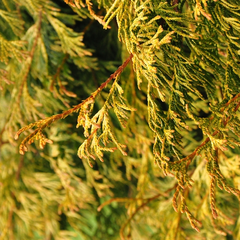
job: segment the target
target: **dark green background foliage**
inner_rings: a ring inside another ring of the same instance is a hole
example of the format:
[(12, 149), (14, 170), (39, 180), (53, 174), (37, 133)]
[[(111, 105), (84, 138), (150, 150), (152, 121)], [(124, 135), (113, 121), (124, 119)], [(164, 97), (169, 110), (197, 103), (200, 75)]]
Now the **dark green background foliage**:
[(239, 137), (240, 133), (239, 109), (240, 105), (240, 13), (239, 0), (114, 0), (83, 1), (79, 0), (0, 0), (0, 167), (0, 240), (25, 240), (30, 239), (63, 240), (131, 239), (135, 240), (226, 239), (240, 239), (239, 195), (240, 179)]

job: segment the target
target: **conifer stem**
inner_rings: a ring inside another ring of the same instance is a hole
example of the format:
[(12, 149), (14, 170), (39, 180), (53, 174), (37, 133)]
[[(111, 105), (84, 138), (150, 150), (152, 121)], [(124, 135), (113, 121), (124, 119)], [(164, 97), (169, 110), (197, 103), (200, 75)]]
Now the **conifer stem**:
[[(18, 93), (16, 102), (14, 102), (13, 106), (10, 108), (15, 109), (15, 106), (19, 107), (20, 103), (20, 101), (22, 94), (25, 83), (26, 85), (27, 77), (28, 77), (31, 66), (31, 65), (34, 55), (35, 50), (37, 45), (38, 39), (40, 35), (41, 26), (42, 18), (42, 11), (40, 11), (39, 14), (39, 24), (37, 30), (37, 35), (34, 41), (29, 57), (30, 61), (28, 64), (27, 69), (24, 75), (21, 85), (20, 85)], [(13, 112), (11, 112), (7, 118), (3, 127), (1, 131), (0, 132), (0, 146), (4, 143), (2, 140), (2, 136), (5, 130), (6, 130), (6, 126), (9, 122), (12, 116)]]
[(131, 60), (133, 58), (133, 54), (131, 53), (124, 63), (112, 74), (110, 76), (104, 83), (102, 83), (100, 87), (89, 97), (79, 104), (72, 108), (68, 110), (67, 110), (60, 114), (54, 115), (48, 118), (40, 120), (27, 126), (22, 128), (16, 133), (15, 138), (16, 139), (18, 139), (19, 135), (23, 132), (36, 126), (37, 126), (37, 129), (31, 134), (23, 140), (20, 146), (20, 150), (21, 154), (25, 154), (24, 153), (23, 149), (26, 149), (26, 143), (30, 141), (39, 133), (45, 128), (55, 121), (62, 119), (66, 117), (72, 113), (77, 111), (86, 104), (87, 105), (94, 102), (95, 99), (100, 92), (107, 86), (110, 81), (115, 78), (122, 73), (122, 72)]
[(31, 70), (31, 66), (33, 59), (35, 50), (37, 46), (38, 40), (40, 36), (41, 25), (42, 19), (42, 9), (39, 13), (39, 17), (38, 21), (39, 21), (37, 29), (37, 34), (34, 40), (34, 42), (29, 56), (29, 60), (26, 72), (25, 72), (21, 85), (20, 84), (17, 100), (16, 102), (19, 106), (19, 104), (22, 94), (25, 83), (26, 85), (27, 78), (29, 74), (30, 68)]
[(145, 202), (138, 207), (130, 217), (121, 228), (120, 233), (121, 240), (125, 240), (124, 235), (124, 230), (126, 227), (137, 213), (138, 213), (139, 210), (145, 206), (150, 202), (156, 199), (162, 195), (163, 194), (158, 194), (154, 196), (155, 197), (150, 198)]
[[(188, 160), (187, 164), (187, 168), (188, 167), (193, 159), (197, 154), (198, 150), (210, 141), (210, 139), (209, 137), (205, 139), (204, 142), (197, 147), (191, 154), (184, 158), (180, 160), (173, 163), (173, 164), (177, 164)], [(238, 94), (227, 102), (225, 106), (221, 110), (221, 112), (223, 112), (225, 108), (229, 106), (232, 102), (236, 101), (240, 96), (240, 93), (238, 93)], [(235, 108), (234, 110), (235, 112), (239, 109), (240, 105), (240, 101)], [(220, 131), (216, 129), (212, 135), (213, 136), (217, 135)], [(224, 126), (226, 126), (229, 120), (229, 118), (227, 118), (224, 122)]]
[(19, 180), (20, 176), (21, 170), (24, 164), (24, 157), (22, 156), (21, 155), (18, 167), (16, 174), (16, 180)]
[(46, 120), (41, 120), (35, 123), (39, 123), (43, 122), (48, 125), (55, 121), (59, 119), (62, 119), (66, 117), (72, 113), (78, 111), (84, 104), (91, 103), (103, 89), (107, 86), (110, 81), (118, 76), (124, 69), (128, 64), (132, 58), (134, 54), (130, 54), (130, 55), (126, 61), (112, 74), (110, 76), (104, 83), (102, 83), (100, 87), (90, 96), (82, 102), (74, 107), (68, 110), (67, 110), (60, 114), (54, 115), (50, 117), (45, 119)]
[(55, 74), (52, 79), (51, 85), (50, 86), (50, 90), (53, 91), (54, 84), (56, 80), (57, 77), (59, 76), (62, 69), (65, 63), (69, 57), (69, 54), (65, 54), (65, 55), (61, 63), (57, 69), (56, 73)]
[(170, 192), (177, 187), (177, 184), (176, 184), (171, 188), (170, 188), (163, 193), (160, 193), (150, 198), (146, 199), (145, 198), (146, 202), (142, 203), (134, 212), (121, 228), (120, 230), (120, 234), (121, 240), (125, 240), (124, 233), (124, 231), (126, 227), (134, 217), (139, 211), (141, 209), (149, 203), (154, 200), (160, 197), (160, 196), (164, 196), (164, 197), (168, 196), (166, 194)]

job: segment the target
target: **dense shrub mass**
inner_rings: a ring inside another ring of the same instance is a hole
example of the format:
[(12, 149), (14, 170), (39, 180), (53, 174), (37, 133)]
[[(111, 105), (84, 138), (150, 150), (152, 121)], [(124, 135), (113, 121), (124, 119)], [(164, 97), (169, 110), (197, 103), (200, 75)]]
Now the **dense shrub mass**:
[(240, 95), (240, 11), (239, 0), (34, 0), (0, 0), (0, 167), (0, 240), (99, 240), (130, 239), (134, 240), (227, 239), (240, 239), (239, 199), (240, 195), (240, 123), (239, 119)]

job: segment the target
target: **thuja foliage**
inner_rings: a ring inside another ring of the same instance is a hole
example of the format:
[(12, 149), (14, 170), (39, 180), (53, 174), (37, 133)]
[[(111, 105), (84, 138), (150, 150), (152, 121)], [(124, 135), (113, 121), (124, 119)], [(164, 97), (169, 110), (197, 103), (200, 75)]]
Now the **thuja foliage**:
[(239, 118), (240, 96), (240, 8), (238, 0), (94, 0), (0, 0), (0, 105), (0, 162), (1, 166), (0, 183), (0, 240), (33, 239), (79, 240), (86, 239), (215, 239), (240, 239), (239, 197), (240, 175), (240, 123)]

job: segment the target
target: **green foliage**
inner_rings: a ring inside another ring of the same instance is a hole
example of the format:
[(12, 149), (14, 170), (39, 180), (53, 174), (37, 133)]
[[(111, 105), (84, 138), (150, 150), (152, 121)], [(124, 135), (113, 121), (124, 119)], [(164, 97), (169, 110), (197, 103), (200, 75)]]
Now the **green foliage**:
[[(215, 239), (239, 239), (240, 158), (240, 124), (239, 118), (240, 96), (240, 23), (240, 8), (237, 0), (124, 0), (120, 1), (44, 0), (12, 1), (0, 0), (0, 120), (0, 162), (2, 173), (0, 177), (0, 239), (54, 239), (58, 240), (111, 239), (128, 239)], [(15, 143), (17, 138), (21, 138), (20, 146)], [(38, 141), (40, 146), (31, 146)]]

